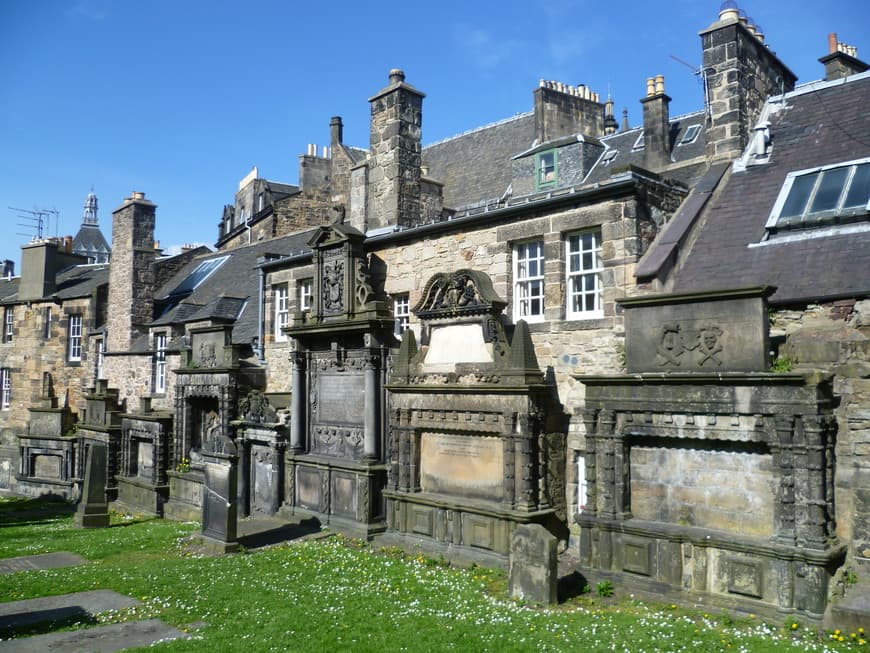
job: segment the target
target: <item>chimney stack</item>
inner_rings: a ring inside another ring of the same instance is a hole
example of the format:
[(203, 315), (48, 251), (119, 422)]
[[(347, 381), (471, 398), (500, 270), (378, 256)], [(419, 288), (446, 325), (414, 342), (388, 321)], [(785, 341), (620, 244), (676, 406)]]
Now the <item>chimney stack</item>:
[(420, 174), (422, 147), (422, 102), (425, 95), (405, 82), (405, 73), (399, 69), (391, 69), (389, 73), (389, 85), (371, 97), (370, 146), (368, 165), (366, 224), (366, 230), (394, 226), (409, 227), (419, 224), (422, 214)]
[(136, 336), (147, 331), (147, 325), (154, 319), (153, 310), (154, 275), (153, 265), (157, 252), (154, 248), (154, 237), (156, 205), (145, 198), (145, 193), (134, 191), (113, 213), (112, 246), (112, 257), (110, 262), (108, 303), (109, 311), (107, 322), (108, 332), (106, 347), (107, 351), (127, 351)]
[(644, 167), (652, 171), (658, 171), (671, 162), (669, 115), (669, 103), (672, 99), (665, 94), (663, 74), (647, 80), (647, 96), (641, 100), (643, 108), (644, 144)]
[(870, 66), (857, 58), (857, 48), (838, 41), (836, 33), (828, 33), (828, 54), (818, 59), (825, 67), (825, 81), (831, 81), (866, 71)]
[(534, 93), (535, 136), (538, 142), (542, 143), (579, 133), (597, 138), (604, 135), (605, 106), (600, 103), (600, 96), (588, 87), (582, 84), (574, 86), (560, 82), (541, 79)]
[(706, 154), (710, 162), (733, 159), (741, 154), (752, 136), (752, 130), (768, 97), (793, 90), (797, 78), (763, 42), (763, 32), (758, 26), (754, 26), (733, 0), (727, 0), (721, 5), (717, 21), (701, 32), (702, 46), (702, 68), (708, 91), (708, 112), (706, 122), (707, 145)]

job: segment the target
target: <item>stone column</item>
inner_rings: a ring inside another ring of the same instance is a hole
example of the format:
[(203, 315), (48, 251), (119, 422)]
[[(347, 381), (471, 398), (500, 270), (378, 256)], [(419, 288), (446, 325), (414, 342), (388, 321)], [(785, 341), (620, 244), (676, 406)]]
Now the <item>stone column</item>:
[(292, 375), (291, 384), (292, 394), (290, 436), (290, 448), (292, 452), (302, 452), (304, 447), (305, 417), (306, 407), (305, 396), (306, 392), (305, 383), (305, 358), (303, 352), (293, 352), (292, 357)]
[(611, 411), (601, 411), (599, 418), (599, 431), (603, 446), (603, 451), (600, 447), (597, 453), (601, 459), (601, 474), (598, 488), (601, 493), (602, 503), (602, 512), (606, 517), (614, 518), (616, 513), (615, 494), (615, 471), (613, 430), (615, 425), (615, 413)]
[(827, 542), (826, 497), (825, 460), (825, 439), (824, 418), (817, 415), (811, 415), (804, 418), (804, 435), (806, 451), (805, 461), (807, 486), (805, 491), (806, 495), (806, 509), (805, 520), (802, 526), (802, 538), (810, 548), (825, 549)]
[(583, 512), (593, 515), (597, 514), (597, 495), (596, 468), (597, 430), (596, 426), (598, 414), (597, 410), (593, 409), (583, 411), (583, 418), (586, 429), (586, 448), (584, 458), (587, 488), (587, 508)]
[(779, 478), (774, 515), (776, 541), (781, 544), (795, 545), (795, 492), (793, 438), (794, 418), (789, 415), (779, 415), (774, 418), (776, 436), (771, 445), (773, 456), (774, 469), (778, 471)]
[(380, 410), (380, 389), (378, 381), (378, 366), (379, 360), (377, 356), (372, 355), (367, 358), (365, 365), (365, 404), (364, 427), (364, 459), (372, 461), (377, 460), (379, 455), (378, 448), (378, 417)]

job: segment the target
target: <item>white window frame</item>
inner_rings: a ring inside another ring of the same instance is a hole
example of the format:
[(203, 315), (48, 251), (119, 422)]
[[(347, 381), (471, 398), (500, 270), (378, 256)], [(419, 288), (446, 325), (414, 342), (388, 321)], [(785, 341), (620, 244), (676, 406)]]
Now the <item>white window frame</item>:
[[(514, 321), (524, 320), (528, 323), (544, 322), (545, 318), (544, 242), (542, 238), (516, 243), (513, 247), (513, 305)], [(530, 275), (530, 268), (533, 264), (537, 269), (537, 273)], [(531, 251), (531, 247), (535, 247), (537, 251)]]
[(167, 334), (164, 332), (154, 334), (154, 394), (164, 394), (166, 391), (166, 367), (167, 369), (166, 358)]
[(274, 315), (274, 340), (277, 342), (283, 342), (287, 341), (287, 335), (283, 333), (282, 328), (288, 324), (289, 320), (289, 291), (287, 283), (273, 285)]
[[(603, 263), (601, 257), (601, 249), (602, 241), (600, 228), (567, 234), (565, 238), (566, 317), (570, 320), (587, 319), (603, 318), (603, 285), (602, 281)], [(584, 247), (584, 236), (592, 236), (591, 247)], [(586, 308), (586, 298), (592, 296), (593, 306), (591, 310)], [(583, 262), (587, 255), (591, 257), (591, 266), (587, 268)], [(575, 301), (578, 297), (580, 309), (575, 308)]]
[[(853, 179), (858, 166), (870, 162), (870, 156), (865, 158), (791, 172), (787, 175), (779, 194), (772, 208), (765, 226), (769, 230), (775, 230), (779, 228), (789, 228), (789, 225), (779, 225), (780, 215), (790, 194), (793, 185), (796, 179), (806, 175), (821, 173), (833, 169), (855, 166), (855, 170), (850, 171), (842, 190), (838, 203), (838, 208), (829, 213), (839, 215), (841, 210), (840, 204), (844, 201)], [(813, 215), (808, 211), (814, 200), (820, 181), (821, 176), (816, 181), (804, 206), (802, 217)], [(863, 208), (863, 212), (870, 212), (870, 198)], [(811, 224), (797, 226), (791, 228), (811, 228)]]
[(68, 321), (68, 353), (67, 360), (71, 362), (80, 362), (82, 358), (83, 315), (79, 314), (69, 314)]
[(11, 379), (11, 368), (2, 368), (0, 371), (0, 410), (8, 410), (11, 406), (11, 396), (12, 392)]
[(7, 344), (12, 343), (14, 335), (14, 306), (6, 306), (4, 312), (4, 319), (2, 343)]
[(408, 293), (393, 295), (394, 329), (394, 335), (401, 340), (402, 333), (410, 328), (410, 305)]
[(307, 278), (299, 281), (297, 285), (297, 298), (299, 310), (301, 312), (306, 312), (311, 310), (313, 299), (313, 278)]

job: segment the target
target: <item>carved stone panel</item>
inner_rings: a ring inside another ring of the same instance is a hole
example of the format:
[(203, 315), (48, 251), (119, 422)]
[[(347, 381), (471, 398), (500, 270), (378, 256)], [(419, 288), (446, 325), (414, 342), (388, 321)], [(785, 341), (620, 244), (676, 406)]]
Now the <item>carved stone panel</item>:
[(321, 496), (322, 491), (321, 484), (320, 471), (315, 468), (298, 467), (296, 473), (296, 491), (297, 505), (310, 510), (320, 510)]
[(758, 372), (767, 370), (768, 350), (768, 319), (763, 290), (752, 292), (695, 297), (671, 296), (636, 298), (621, 301), (626, 317), (626, 362), (629, 373), (642, 372), (718, 372), (733, 371)]
[(34, 476), (38, 478), (53, 479), (61, 479), (62, 457), (51, 455), (36, 455), (34, 461), (33, 470), (34, 468)]
[(319, 375), (315, 387), (316, 423), (345, 424), (363, 424), (365, 405), (365, 383), (362, 371), (354, 373), (336, 374), (323, 373)]

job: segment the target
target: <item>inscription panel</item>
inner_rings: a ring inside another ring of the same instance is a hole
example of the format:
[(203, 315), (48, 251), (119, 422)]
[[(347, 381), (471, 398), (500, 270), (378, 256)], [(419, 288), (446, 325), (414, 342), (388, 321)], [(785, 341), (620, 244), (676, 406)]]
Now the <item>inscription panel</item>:
[(502, 499), (504, 482), (503, 445), (501, 438), (493, 437), (424, 432), (421, 438), (421, 487), (423, 491), (456, 495), (464, 497), (497, 500)]
[(324, 423), (357, 424), (362, 425), (364, 421), (365, 395), (365, 383), (363, 374), (323, 374), (318, 377), (317, 408), (318, 421)]
[(33, 468), (35, 477), (49, 479), (61, 479), (61, 457), (52, 455), (36, 455)]

